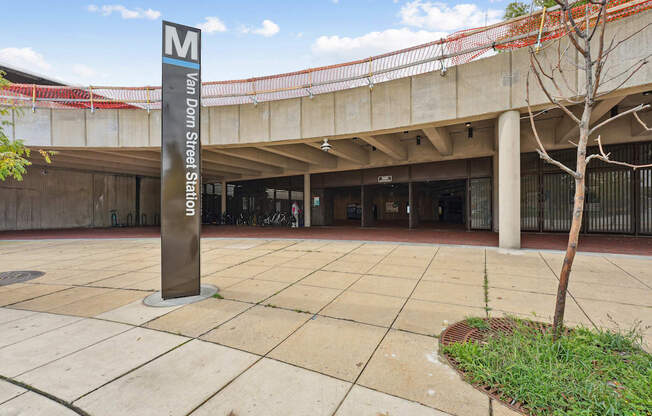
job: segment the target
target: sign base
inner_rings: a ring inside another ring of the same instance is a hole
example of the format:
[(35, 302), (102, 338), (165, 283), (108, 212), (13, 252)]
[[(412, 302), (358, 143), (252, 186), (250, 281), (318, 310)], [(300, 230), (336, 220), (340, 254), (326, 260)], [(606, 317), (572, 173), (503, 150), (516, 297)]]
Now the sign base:
[(200, 294), (195, 296), (190, 296), (167, 299), (163, 299), (160, 291), (152, 294), (143, 299), (143, 304), (150, 307), (167, 307), (191, 304), (211, 297), (218, 292), (218, 288), (215, 286), (207, 284), (202, 284), (201, 287)]

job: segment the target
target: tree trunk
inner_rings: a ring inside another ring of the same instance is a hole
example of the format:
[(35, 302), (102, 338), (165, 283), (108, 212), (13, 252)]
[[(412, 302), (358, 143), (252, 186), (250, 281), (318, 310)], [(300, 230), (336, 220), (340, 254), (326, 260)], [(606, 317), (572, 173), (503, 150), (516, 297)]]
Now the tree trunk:
[(575, 180), (575, 192), (572, 225), (569, 234), (568, 244), (560, 276), (556, 301), (553, 325), (553, 339), (556, 340), (561, 336), (563, 329), (565, 307), (568, 283), (579, 240), (579, 234), (581, 229), (585, 196), (585, 174), (586, 168), (585, 153), (580, 151), (578, 154), (578, 172), (582, 175)]

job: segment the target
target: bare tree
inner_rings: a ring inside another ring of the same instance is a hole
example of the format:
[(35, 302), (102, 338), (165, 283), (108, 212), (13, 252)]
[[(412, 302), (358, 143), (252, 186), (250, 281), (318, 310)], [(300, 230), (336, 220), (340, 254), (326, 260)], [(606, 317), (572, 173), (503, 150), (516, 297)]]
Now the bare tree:
[[(619, 118), (632, 114), (646, 130), (650, 130), (636, 113), (651, 106), (642, 104), (612, 116), (594, 126), (590, 125), (592, 113), (598, 100), (622, 87), (633, 75), (647, 64), (650, 54), (617, 73), (609, 76), (606, 64), (615, 50), (648, 28), (650, 24), (619, 40), (614, 35), (607, 45), (605, 41), (605, 31), (608, 23), (607, 0), (589, 0), (584, 7), (584, 16), (577, 19), (573, 16), (572, 7), (568, 0), (554, 0), (561, 7), (559, 27), (567, 36), (546, 46), (556, 48), (556, 56), (552, 63), (538, 55), (534, 49), (530, 47), (530, 66), (526, 83), (529, 119), (538, 148), (537, 152), (544, 161), (556, 166), (574, 178), (575, 190), (572, 220), (566, 252), (559, 280), (553, 326), (555, 340), (562, 334), (566, 296), (570, 274), (577, 249), (585, 201), (585, 181), (587, 164), (594, 159), (636, 169), (652, 165), (636, 165), (611, 159), (609, 153), (605, 153), (599, 136), (597, 137), (598, 153), (587, 155), (587, 146), (589, 139), (597, 130)], [(578, 141), (572, 144), (577, 148), (576, 165), (574, 169), (551, 157), (546, 150), (539, 136), (530, 104), (530, 80), (531, 74), (551, 105), (559, 109), (578, 126)], [(574, 88), (568, 77), (568, 71), (583, 74), (583, 85)], [(569, 109), (569, 105), (577, 105), (582, 109), (579, 115)], [(577, 62), (570, 57), (577, 53)], [(569, 71), (570, 66), (575, 71)], [(568, 38), (568, 42), (561, 41)]]

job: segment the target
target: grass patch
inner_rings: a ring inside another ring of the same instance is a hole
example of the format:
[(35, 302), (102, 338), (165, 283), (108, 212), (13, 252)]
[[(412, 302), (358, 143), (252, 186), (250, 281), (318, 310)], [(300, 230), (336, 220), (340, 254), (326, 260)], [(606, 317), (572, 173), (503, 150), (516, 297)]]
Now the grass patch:
[(218, 299), (224, 299), (223, 296), (218, 293), (216, 293), (211, 297)]
[(457, 361), (471, 383), (496, 387), (506, 396), (525, 404), (531, 415), (578, 416), (652, 416), (652, 357), (640, 348), (642, 340), (638, 328), (625, 332), (577, 328), (554, 343), (551, 336), (519, 324), (514, 333), (491, 336), (485, 344), (471, 343), (458, 343), (445, 346), (442, 351)]
[(490, 325), (483, 319), (478, 317), (467, 317), (465, 321), (469, 327), (481, 330), (486, 330), (490, 329)]

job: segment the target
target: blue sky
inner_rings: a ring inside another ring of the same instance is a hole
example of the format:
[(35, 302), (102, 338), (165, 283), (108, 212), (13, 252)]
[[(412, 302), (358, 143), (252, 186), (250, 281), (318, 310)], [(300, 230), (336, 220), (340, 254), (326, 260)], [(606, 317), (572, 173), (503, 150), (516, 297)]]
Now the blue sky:
[(0, 62), (56, 77), (69, 83), (83, 85), (160, 85), (161, 19), (203, 28), (202, 49), (202, 77), (204, 81), (235, 79), (272, 74), (343, 62), (434, 40), (460, 29), (479, 26), (499, 20), (502, 16), (507, 0), (457, 1), (397, 0), (377, 0), (227, 1), (222, 0), (204, 1), (126, 1), (28, 0), (3, 3), (3, 23), (0, 27)]

